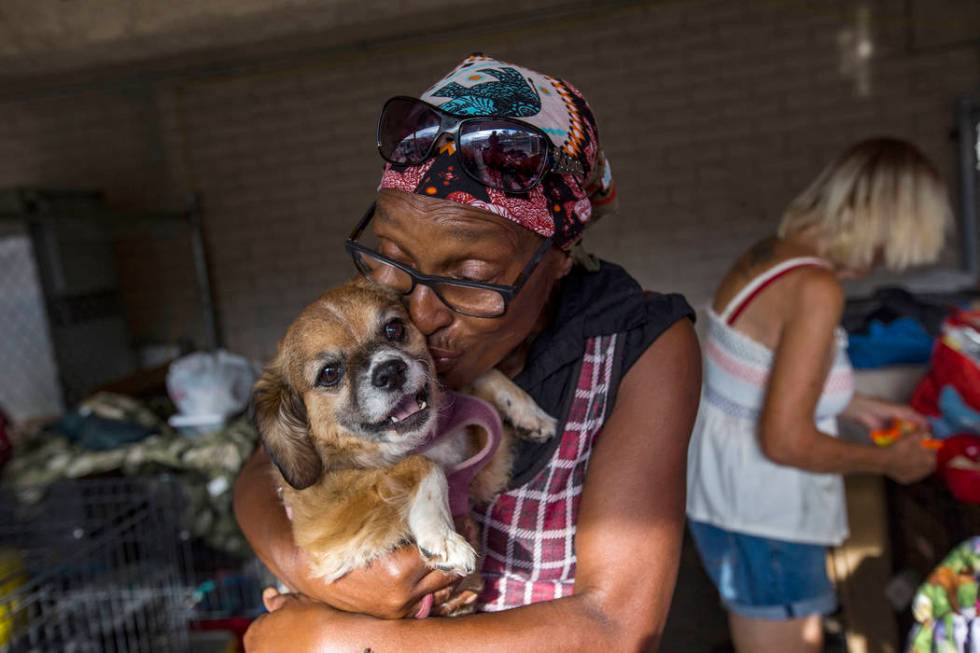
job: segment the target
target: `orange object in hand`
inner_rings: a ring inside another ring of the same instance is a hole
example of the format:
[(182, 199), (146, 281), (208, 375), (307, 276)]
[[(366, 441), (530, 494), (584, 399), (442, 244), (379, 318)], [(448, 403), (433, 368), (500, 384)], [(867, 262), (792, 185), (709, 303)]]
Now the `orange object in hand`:
[[(917, 424), (908, 420), (898, 419), (893, 419), (886, 428), (872, 430), (870, 434), (873, 441), (876, 445), (884, 447), (895, 443), (899, 438), (917, 432), (921, 427)], [(920, 443), (922, 447), (926, 449), (937, 450), (942, 447), (942, 441), (934, 438), (924, 438)]]
[(894, 443), (902, 436), (915, 431), (917, 427), (914, 423), (900, 419), (894, 419), (884, 428), (872, 430), (870, 434), (873, 441), (879, 446), (888, 446)]

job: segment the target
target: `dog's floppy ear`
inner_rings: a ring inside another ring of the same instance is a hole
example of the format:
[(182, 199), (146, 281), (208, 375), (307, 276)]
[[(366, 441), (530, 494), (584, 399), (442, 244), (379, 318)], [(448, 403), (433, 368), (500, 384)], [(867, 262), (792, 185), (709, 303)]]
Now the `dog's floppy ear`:
[(270, 364), (265, 370), (255, 386), (253, 399), (255, 422), (269, 455), (286, 481), (295, 489), (302, 490), (314, 484), (323, 472), (322, 462), (310, 438), (306, 408), (301, 399), (289, 385), (275, 366)]

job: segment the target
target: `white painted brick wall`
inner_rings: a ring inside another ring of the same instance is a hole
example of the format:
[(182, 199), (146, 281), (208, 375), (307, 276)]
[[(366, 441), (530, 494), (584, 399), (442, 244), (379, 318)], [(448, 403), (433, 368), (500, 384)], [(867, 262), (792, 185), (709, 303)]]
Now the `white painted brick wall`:
[[(856, 139), (885, 133), (913, 140), (932, 156), (955, 188), (951, 133), (954, 98), (975, 89), (980, 69), (977, 47), (966, 45), (921, 52), (908, 51), (902, 2), (871, 2), (875, 39), (872, 96), (860, 99), (838, 70), (838, 33), (853, 24), (855, 3), (844, 0), (758, 2), (702, 1), (659, 3), (497, 32), (434, 34), (430, 43), (301, 60), (268, 71), (159, 82), (141, 93), (95, 90), (87, 94), (0, 103), (0, 184), (97, 186), (123, 205), (176, 202), (190, 190), (202, 191), (219, 309), (226, 343), (231, 349), (259, 357), (269, 355), (285, 325), (302, 305), (350, 273), (342, 240), (372, 198), (381, 166), (373, 144), (376, 113), (386, 96), (420, 92), (468, 52), (476, 49), (570, 79), (592, 101), (620, 187), (621, 213), (598, 225), (586, 241), (596, 252), (623, 264), (650, 289), (684, 291), (693, 302), (703, 302), (733, 257), (756, 238), (773, 230), (783, 206), (835, 153)], [(134, 321), (152, 323), (153, 302), (143, 302)], [(166, 301), (188, 302), (180, 292), (172, 291)]]

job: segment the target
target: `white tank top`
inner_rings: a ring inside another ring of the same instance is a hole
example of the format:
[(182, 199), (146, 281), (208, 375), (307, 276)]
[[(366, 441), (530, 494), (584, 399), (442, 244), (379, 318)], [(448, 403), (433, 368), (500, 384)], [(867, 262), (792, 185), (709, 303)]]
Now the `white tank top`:
[[(708, 330), (704, 345), (704, 379), (700, 408), (689, 451), (687, 509), (689, 518), (728, 530), (788, 541), (830, 545), (837, 545), (848, 535), (842, 476), (835, 474), (817, 474), (771, 462), (761, 451), (758, 436), (758, 419), (763, 407), (774, 357), (772, 350), (731, 327), (746, 306), (771, 283), (797, 268), (815, 266), (830, 267), (823, 259), (806, 257), (787, 260), (764, 272), (745, 287), (720, 314), (708, 308)], [(854, 392), (853, 372), (846, 354), (846, 334), (838, 328), (833, 362), (813, 416), (819, 430), (832, 436), (837, 433), (836, 417), (849, 404)]]

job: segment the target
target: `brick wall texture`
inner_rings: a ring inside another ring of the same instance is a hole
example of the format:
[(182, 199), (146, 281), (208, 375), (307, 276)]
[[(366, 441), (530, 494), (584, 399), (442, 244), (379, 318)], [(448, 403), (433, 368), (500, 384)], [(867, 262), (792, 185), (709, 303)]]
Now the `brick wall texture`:
[[(212, 270), (224, 342), (228, 348), (260, 359), (270, 355), (286, 323), (318, 292), (351, 274), (342, 239), (373, 197), (381, 168), (373, 142), (376, 113), (388, 95), (419, 93), (467, 53), (478, 50), (569, 79), (587, 95), (600, 120), (601, 137), (619, 182), (621, 212), (590, 230), (586, 243), (592, 250), (627, 267), (647, 288), (684, 292), (692, 302), (704, 302), (732, 258), (755, 239), (773, 230), (784, 206), (843, 146), (867, 136), (889, 134), (916, 142), (936, 161), (954, 190), (953, 102), (977, 87), (980, 59), (975, 42), (918, 47), (909, 40), (908, 3), (881, 0), (862, 4), (869, 10), (873, 52), (869, 65), (870, 92), (862, 96), (853, 75), (841, 70), (841, 47), (858, 23), (858, 3), (840, 0), (751, 2), (708, 0), (604, 5), (524, 23), (483, 23), (473, 28), (282, 58), (274, 63), (120, 83), (100, 82), (66, 92), (6, 96), (0, 103), (0, 185), (97, 187), (119, 208), (178, 206), (192, 190), (202, 193)], [(189, 294), (169, 286), (190, 284), (189, 258), (167, 257), (167, 248), (136, 245), (119, 259), (136, 329), (165, 338), (197, 333)]]

